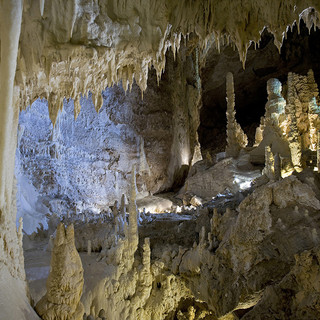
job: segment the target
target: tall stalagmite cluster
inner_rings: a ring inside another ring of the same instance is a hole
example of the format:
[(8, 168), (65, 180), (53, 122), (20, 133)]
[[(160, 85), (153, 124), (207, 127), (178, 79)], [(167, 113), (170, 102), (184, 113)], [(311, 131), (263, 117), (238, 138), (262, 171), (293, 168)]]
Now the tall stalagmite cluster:
[[(267, 84), (268, 100), (266, 107), (265, 117), (261, 118), (261, 123), (256, 132), (255, 148), (250, 152), (252, 159), (265, 152), (265, 148), (269, 148), (273, 155), (278, 155), (280, 163), (285, 175), (293, 170), (300, 172), (312, 162), (313, 155), (317, 149), (318, 133), (320, 129), (320, 122), (319, 97), (318, 88), (314, 78), (313, 71), (309, 70), (307, 75), (300, 75), (292, 73), (288, 73), (287, 90), (287, 95), (284, 99), (282, 95), (282, 83), (277, 79), (270, 79)], [(267, 154), (270, 154), (268, 150)]]

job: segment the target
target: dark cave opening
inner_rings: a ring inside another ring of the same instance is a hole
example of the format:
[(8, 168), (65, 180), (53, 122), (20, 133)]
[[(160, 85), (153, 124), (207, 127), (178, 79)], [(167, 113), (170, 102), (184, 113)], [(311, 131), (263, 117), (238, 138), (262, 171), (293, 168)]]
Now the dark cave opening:
[(201, 70), (202, 88), (203, 92), (202, 101), (202, 108), (200, 114), (200, 124), (198, 132), (203, 156), (207, 153), (213, 154), (225, 150), (226, 142), (226, 86), (225, 81), (227, 72), (232, 72), (234, 76), (234, 81), (236, 108), (236, 117), (248, 137), (250, 147), (254, 142), (255, 130), (265, 112), (265, 105), (267, 101), (267, 92), (266, 88), (267, 82), (270, 78), (277, 78), (285, 85), (289, 71), (305, 75), (311, 67), (314, 72), (316, 82), (320, 83), (320, 31), (311, 29), (310, 33), (304, 22), (300, 21), (300, 34), (296, 25), (288, 32), (282, 46), (280, 55), (273, 41), (273, 37), (267, 30), (263, 31), (259, 47), (255, 48), (253, 43), (248, 50), (245, 70), (243, 70), (238, 54), (231, 46), (222, 47), (220, 55), (216, 48), (211, 48), (208, 53), (205, 64)]

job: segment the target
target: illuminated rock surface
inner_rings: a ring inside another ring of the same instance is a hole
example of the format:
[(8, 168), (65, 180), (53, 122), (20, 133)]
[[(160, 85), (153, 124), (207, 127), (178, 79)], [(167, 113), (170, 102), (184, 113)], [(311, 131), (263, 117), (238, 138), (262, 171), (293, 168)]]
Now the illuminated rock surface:
[(68, 226), (65, 230), (64, 224), (59, 224), (54, 242), (54, 246), (52, 252), (52, 256), (50, 266), (50, 273), (46, 284), (47, 291), (45, 295), (37, 304), (35, 309), (40, 316), (44, 319), (51, 320), (49, 319), (81, 320), (84, 312), (83, 304), (79, 302), (82, 294), (83, 284), (83, 272), (81, 260), (74, 244), (74, 232), (73, 225)]
[[(318, 144), (319, 117), (318, 72), (287, 70), (280, 80), (272, 80), (267, 84), (268, 98), (265, 116), (257, 133), (255, 147), (246, 147), (246, 139), (234, 116), (237, 105), (237, 87), (229, 74), (227, 78), (228, 118), (228, 155), (209, 152), (200, 156), (198, 133), (203, 87), (201, 71), (206, 59), (210, 60), (210, 47), (227, 54), (233, 45), (237, 50), (243, 68), (250, 43), (258, 44), (265, 27), (274, 36), (273, 42), (279, 50), (289, 28), (302, 19), (309, 30), (319, 27), (319, 0), (287, 1), (191, 1), (166, 0), (118, 1), (4, 0), (0, 3), (0, 36), (1, 50), (0, 73), (0, 298), (1, 319), (38, 319), (34, 307), (43, 319), (207, 319), (319, 318), (319, 194), (319, 179), (314, 159)], [(155, 203), (160, 196), (168, 201), (163, 213), (156, 215), (137, 207), (137, 198), (146, 195)], [(25, 269), (22, 247), (23, 229), (30, 233), (38, 227), (37, 232), (24, 236)], [(49, 271), (49, 252), (52, 251), (51, 269), (46, 288), (44, 284)], [(21, 217), (18, 232), (15, 224), (17, 208)], [(225, 66), (210, 78), (231, 71)], [(47, 100), (37, 101), (30, 110), (23, 111), (38, 98)], [(29, 302), (26, 275), (30, 285), (31, 298)], [(152, 198), (153, 193), (169, 192)], [(16, 154), (16, 180), (14, 175)]]

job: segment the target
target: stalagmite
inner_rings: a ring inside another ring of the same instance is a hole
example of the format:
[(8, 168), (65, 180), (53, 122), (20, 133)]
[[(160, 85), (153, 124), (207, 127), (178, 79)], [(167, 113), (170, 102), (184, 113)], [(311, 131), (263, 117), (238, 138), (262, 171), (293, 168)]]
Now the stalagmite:
[(193, 165), (199, 161), (203, 160), (201, 152), (201, 146), (199, 142), (198, 133), (196, 135), (196, 140), (195, 144), (194, 151), (191, 164)]
[(275, 160), (270, 146), (266, 146), (265, 149), (265, 168), (264, 168), (262, 173), (267, 176), (270, 180), (275, 180)]
[(246, 147), (248, 142), (247, 137), (244, 133), (240, 126), (237, 122), (235, 118), (235, 100), (234, 87), (233, 76), (230, 72), (227, 74), (226, 81), (227, 103), (227, 139), (226, 156), (231, 157), (237, 157), (241, 149)]
[(261, 121), (260, 127), (256, 131), (256, 142), (254, 146), (256, 149), (251, 152), (252, 160), (257, 156), (261, 156), (262, 151), (266, 146), (270, 145), (274, 154), (278, 153), (284, 161), (283, 171), (282, 175), (286, 176), (291, 174), (293, 169), (291, 163), (296, 171), (300, 172), (307, 163), (309, 167), (313, 162), (313, 154), (316, 150), (317, 140), (317, 133), (320, 128), (320, 112), (317, 103), (319, 97), (317, 84), (315, 83), (313, 71), (309, 70), (307, 76), (289, 73), (288, 78), (287, 101), (281, 96), (282, 87), (281, 82), (277, 79), (269, 79), (267, 83), (268, 99), (265, 116)]
[(271, 127), (282, 137), (285, 133), (285, 123), (286, 117), (285, 113), (286, 103), (285, 99), (281, 96), (282, 87), (281, 82), (277, 79), (273, 78), (268, 80), (267, 85), (268, 101), (266, 105), (265, 122), (265, 126)]
[(265, 118), (263, 117), (260, 118), (260, 123), (259, 127), (257, 127), (255, 135), (255, 140), (254, 147), (256, 147), (262, 142), (263, 138), (263, 134), (265, 127)]
[(287, 99), (288, 103), (287, 108), (289, 112), (290, 118), (290, 127), (288, 141), (289, 139), (289, 145), (291, 153), (291, 158), (294, 168), (298, 172), (302, 172), (302, 163), (301, 159), (302, 155), (301, 144), (300, 138), (297, 125), (296, 111), (295, 102), (295, 91), (293, 80), (293, 74), (289, 72), (288, 77), (288, 97)]
[(274, 156), (274, 176), (276, 181), (280, 179), (281, 179), (281, 159), (279, 153), (276, 153)]
[(115, 218), (117, 217), (119, 213), (118, 202), (119, 201), (115, 200), (112, 210), (113, 217)]
[(129, 203), (129, 224), (128, 235), (130, 244), (135, 252), (139, 240), (138, 237), (138, 220), (137, 222), (138, 215), (138, 211), (136, 203), (136, 196), (137, 192), (136, 181), (136, 171), (135, 166), (132, 167), (131, 176), (131, 187)]
[(202, 226), (201, 230), (199, 234), (199, 241), (198, 250), (201, 252), (205, 249), (207, 245), (207, 241), (208, 237), (206, 235), (206, 231), (205, 226)]
[(81, 259), (75, 247), (74, 238), (74, 228), (72, 224), (65, 229), (64, 225), (60, 223), (57, 229), (56, 237), (54, 241), (54, 247), (52, 252), (50, 268), (51, 270), (46, 284), (47, 291), (44, 297), (37, 303), (36, 308), (39, 315), (45, 320), (56, 320), (60, 319), (71, 320), (82, 320), (84, 309), (80, 300), (82, 293), (84, 280), (83, 279), (83, 271)]
[(151, 252), (150, 247), (150, 240), (149, 238), (145, 238), (144, 240), (143, 251), (143, 256), (142, 263), (144, 268), (148, 271), (150, 270), (150, 265), (151, 261), (150, 256)]

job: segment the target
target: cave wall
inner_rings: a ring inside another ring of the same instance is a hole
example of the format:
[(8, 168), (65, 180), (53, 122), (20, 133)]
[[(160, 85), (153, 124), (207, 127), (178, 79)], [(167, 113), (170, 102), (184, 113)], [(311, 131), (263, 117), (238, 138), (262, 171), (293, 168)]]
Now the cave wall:
[(174, 59), (172, 53), (167, 56), (167, 69), (158, 85), (154, 70), (148, 80), (148, 87), (142, 98), (140, 88), (135, 83), (131, 92), (126, 93), (121, 86), (114, 86), (103, 91), (104, 104), (97, 114), (91, 95), (81, 98), (82, 108), (76, 120), (74, 118), (74, 104), (72, 100), (64, 102), (64, 106), (58, 116), (54, 128), (50, 120), (47, 101), (39, 99), (25, 111), (21, 111), (19, 122), (16, 173), (18, 181), (18, 217), (24, 216), (24, 230), (29, 233), (35, 230), (40, 221), (46, 227), (46, 214), (56, 213), (60, 215), (87, 210), (98, 212), (105, 210), (116, 200), (120, 201), (121, 195), (129, 196), (130, 177), (132, 166), (136, 165), (139, 197), (169, 189), (173, 186), (183, 183), (192, 158), (199, 120), (199, 111), (200, 91), (196, 84), (198, 80), (195, 69), (196, 57), (185, 48)]

